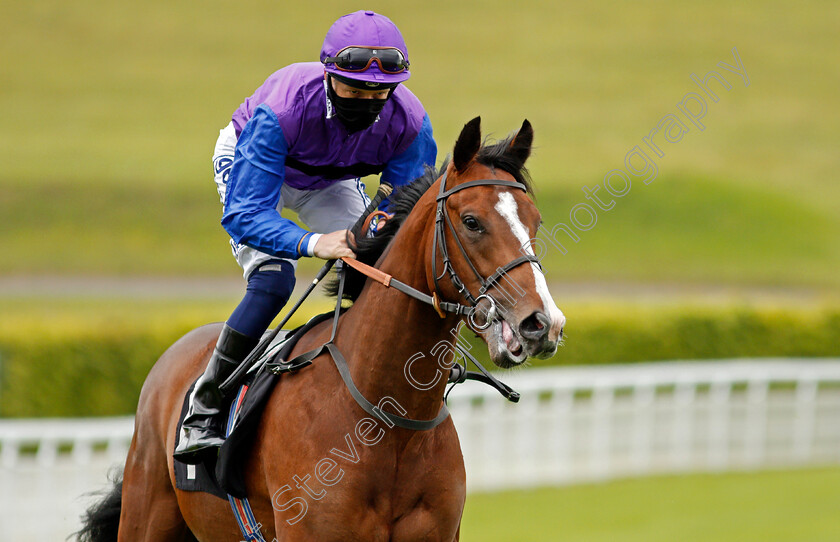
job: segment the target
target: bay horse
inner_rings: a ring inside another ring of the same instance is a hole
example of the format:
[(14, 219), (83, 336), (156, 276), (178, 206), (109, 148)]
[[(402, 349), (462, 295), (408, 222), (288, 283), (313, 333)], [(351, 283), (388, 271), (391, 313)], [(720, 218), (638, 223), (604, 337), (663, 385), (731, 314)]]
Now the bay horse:
[[(355, 301), (340, 317), (334, 343), (346, 359), (349, 372), (359, 392), (373, 403), (387, 396), (414, 420), (431, 420), (440, 415), (447, 380), (433, 354), (436, 345), (453, 345), (465, 302), (486, 307), (482, 335), (494, 363), (502, 368), (521, 365), (528, 356), (549, 357), (555, 353), (566, 320), (550, 296), (532, 247), (540, 220), (524, 164), (531, 152), (533, 131), (527, 119), (515, 134), (493, 145), (482, 145), (479, 117), (466, 124), (454, 147), (452, 160), (399, 191), (392, 199), (396, 214), (374, 238), (359, 240), (357, 256), (433, 301), (432, 305), (354, 273), (348, 278), (345, 294)], [(365, 414), (326, 354), (304, 369), (280, 380), (270, 395), (245, 465), (247, 494), (266, 541), (458, 541), (466, 493), (464, 461), (451, 417), (431, 429), (414, 430), (390, 426)], [(204, 370), (222, 326), (213, 323), (190, 332), (170, 347), (154, 365), (141, 391), (132, 440), (122, 481), (89, 517), (80, 539), (129, 542), (230, 541), (243, 538), (228, 503), (206, 493), (176, 490), (172, 463), (178, 416), (187, 389)], [(318, 347), (330, 339), (331, 322), (322, 322), (301, 338), (292, 355)], [(515, 285), (516, 295), (500, 291), (503, 281)]]

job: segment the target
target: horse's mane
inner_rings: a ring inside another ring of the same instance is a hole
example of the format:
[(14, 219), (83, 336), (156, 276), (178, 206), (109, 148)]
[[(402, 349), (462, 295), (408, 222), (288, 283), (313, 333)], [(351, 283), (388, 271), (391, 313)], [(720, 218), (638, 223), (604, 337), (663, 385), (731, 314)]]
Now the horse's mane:
[[(449, 163), (448, 157), (438, 170), (430, 166), (426, 166), (424, 173), (412, 182), (397, 189), (391, 197), (388, 211), (394, 215), (373, 237), (367, 237), (365, 232), (353, 231), (356, 241), (356, 255), (358, 260), (372, 266), (377, 262), (419, 200), (436, 180), (444, 173)], [(528, 194), (533, 195), (532, 182), (527, 168), (521, 166), (507, 151), (516, 134), (491, 145), (482, 145), (475, 157), (476, 162), (492, 169), (498, 168), (512, 175), (516, 182), (524, 185)], [(352, 269), (348, 269), (343, 294), (344, 299), (355, 301), (360, 294), (367, 277)], [(335, 278), (324, 288), (329, 296), (337, 296), (338, 282)]]

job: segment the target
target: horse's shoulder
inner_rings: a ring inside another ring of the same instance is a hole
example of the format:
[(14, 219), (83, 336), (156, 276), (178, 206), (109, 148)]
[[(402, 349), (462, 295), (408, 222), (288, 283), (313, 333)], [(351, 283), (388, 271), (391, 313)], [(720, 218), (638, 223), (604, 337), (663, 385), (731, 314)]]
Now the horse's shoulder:
[(171, 345), (163, 354), (160, 359), (168, 358), (174, 355), (178, 356), (185, 352), (198, 352), (208, 348), (212, 349), (221, 332), (223, 325), (222, 321), (203, 325), (188, 332)]
[(191, 330), (174, 342), (160, 357), (151, 369), (141, 392), (141, 396), (149, 390), (155, 390), (169, 387), (174, 380), (180, 380), (186, 377), (194, 379), (203, 369), (205, 363), (214, 347), (224, 323), (211, 323)]

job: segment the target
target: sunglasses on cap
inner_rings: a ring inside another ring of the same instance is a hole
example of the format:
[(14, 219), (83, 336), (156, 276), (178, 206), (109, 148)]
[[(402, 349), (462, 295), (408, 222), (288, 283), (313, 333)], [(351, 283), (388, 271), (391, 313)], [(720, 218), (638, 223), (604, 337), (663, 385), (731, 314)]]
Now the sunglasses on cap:
[(367, 70), (374, 61), (378, 64), (380, 71), (390, 74), (402, 73), (409, 68), (409, 62), (398, 48), (385, 48), (358, 46), (349, 46), (339, 51), (335, 57), (327, 57), (321, 62), (325, 63), (333, 63), (337, 69), (349, 72), (362, 72)]

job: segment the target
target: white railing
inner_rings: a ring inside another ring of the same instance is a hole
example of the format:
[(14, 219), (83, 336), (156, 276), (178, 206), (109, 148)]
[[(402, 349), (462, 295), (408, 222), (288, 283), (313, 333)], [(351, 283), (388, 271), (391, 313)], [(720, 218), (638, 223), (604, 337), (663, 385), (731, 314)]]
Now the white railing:
[(456, 389), (450, 398), (450, 407), (462, 444), (470, 489), (476, 491), (570, 483), (659, 473), (739, 470), (840, 463), (840, 359), (765, 359), (704, 362), (679, 362), (525, 370), (510, 376), (505, 381), (523, 395), (517, 405), (500, 400), (493, 389), (473, 384), (467, 394)]
[[(458, 387), (450, 396), (450, 407), (461, 442), (471, 491), (564, 484), (653, 473), (735, 470), (840, 463), (840, 359), (762, 360), (687, 362), (530, 369), (506, 375), (503, 379), (523, 395), (519, 404), (508, 404), (491, 388), (471, 382)], [(0, 420), (0, 541), (63, 538), (78, 527), (78, 516), (90, 501), (79, 496), (104, 487), (107, 468), (123, 463), (133, 429), (132, 417), (76, 420)]]
[(13, 542), (31, 540), (62, 540), (80, 527), (80, 516), (95, 498), (85, 494), (103, 489), (108, 485), (106, 474), (110, 467), (124, 464), (133, 431), (134, 417), (95, 419), (44, 419), (26, 420), (0, 419), (0, 523), (0, 542)]
[(41, 468), (50, 468), (59, 464), (60, 456), (63, 464), (69, 463), (85, 467), (96, 459), (122, 463), (125, 459), (133, 432), (134, 420), (133, 416), (111, 418), (53, 419), (0, 419), (0, 467), (11, 470), (20, 464), (34, 464)]

